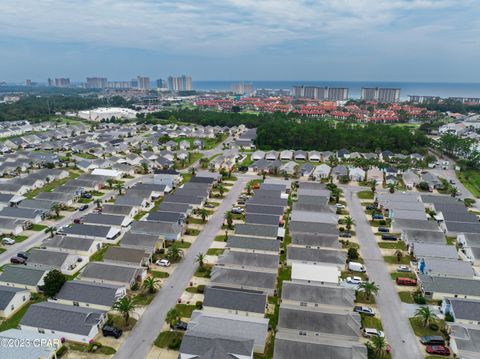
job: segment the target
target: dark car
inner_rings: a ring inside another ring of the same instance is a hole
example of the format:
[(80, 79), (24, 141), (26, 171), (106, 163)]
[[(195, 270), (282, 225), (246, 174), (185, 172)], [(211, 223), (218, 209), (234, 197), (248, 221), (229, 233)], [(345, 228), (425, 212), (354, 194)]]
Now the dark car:
[(375, 220), (383, 220), (384, 218), (384, 216), (379, 214), (375, 214), (371, 217)]
[(113, 337), (117, 339), (123, 334), (122, 330), (115, 327), (106, 325), (106, 326), (103, 327), (102, 332), (104, 337)]
[(377, 207), (373, 205), (367, 205), (366, 208), (368, 210), (375, 210)]
[(188, 323), (187, 325), (187, 323), (182, 321), (178, 321), (175, 326), (175, 329), (180, 330), (187, 330)]
[(381, 236), (381, 239), (387, 241), (396, 241), (399, 239), (394, 235), (387, 235), (385, 234)]
[(424, 336), (420, 338), (420, 342), (424, 345), (445, 345), (445, 341), (443, 337), (441, 336)]
[(351, 233), (347, 232), (340, 232), (339, 235), (339, 237), (344, 238), (350, 238), (352, 237)]
[(207, 203), (203, 206), (206, 208), (214, 208), (215, 206), (213, 204)]
[(84, 211), (89, 208), (88, 204), (85, 204), (79, 207), (79, 211)]
[(378, 230), (379, 232), (386, 233), (390, 232), (390, 229), (385, 227), (379, 227)]
[(444, 346), (442, 345), (430, 345), (426, 347), (426, 352), (430, 354), (433, 354), (445, 356), (449, 356), (450, 354), (450, 350)]
[(17, 255), (17, 257), (22, 258), (26, 260), (27, 260), (29, 256), (28, 253), (24, 252), (18, 252)]
[(248, 167), (246, 166), (241, 166), (237, 169), (241, 172), (244, 172), (248, 171)]
[(88, 193), (84, 193), (83, 195), (82, 193), (82, 197), (87, 199), (91, 199), (92, 198), (92, 194)]
[(10, 262), (13, 264), (26, 264), (26, 260), (23, 258), (16, 256), (10, 258)]

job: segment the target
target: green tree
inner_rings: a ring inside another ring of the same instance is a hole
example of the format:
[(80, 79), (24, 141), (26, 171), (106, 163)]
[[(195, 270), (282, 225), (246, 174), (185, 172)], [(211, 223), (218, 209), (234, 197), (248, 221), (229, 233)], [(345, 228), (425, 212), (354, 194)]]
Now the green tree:
[(372, 295), (377, 295), (379, 291), (379, 286), (374, 283), (376, 282), (364, 281), (359, 285), (358, 290), (363, 291), (365, 294), (365, 299), (368, 300), (369, 300)]
[(165, 318), (166, 321), (169, 325), (171, 329), (173, 329), (178, 321), (181, 319), (181, 315), (179, 311), (174, 307), (167, 312), (166, 319)]
[(113, 304), (112, 309), (120, 313), (123, 317), (125, 321), (125, 325), (129, 326), (128, 325), (128, 323), (131, 313), (136, 309), (137, 305), (137, 300), (133, 297), (127, 296), (125, 296), (119, 299)]
[(50, 208), (50, 211), (55, 213), (55, 214), (58, 219), (59, 215), (60, 211), (61, 211), (61, 207), (60, 204), (59, 204), (55, 202), (54, 204), (53, 202)]
[(368, 342), (375, 356), (375, 358), (382, 358), (385, 353), (387, 346), (387, 345), (386, 341), (384, 337), (377, 336), (373, 336)]
[(227, 225), (228, 229), (233, 229), (233, 213), (231, 211), (227, 211), (225, 215), (225, 218), (227, 222)]
[(249, 182), (246, 187), (247, 193), (247, 195), (251, 195), (252, 186), (250, 182)]
[(176, 262), (180, 260), (183, 255), (183, 251), (179, 246), (177, 243), (173, 243), (167, 250), (166, 257), (170, 262)]
[(44, 282), (43, 291), (46, 296), (50, 298), (54, 298), (58, 292), (59, 292), (66, 280), (65, 275), (59, 271), (55, 269), (49, 271), (45, 277)]
[(142, 162), (141, 164), (142, 170), (144, 174), (148, 174), (149, 172), (149, 167), (147, 163), (146, 162)]
[(108, 178), (106, 181), (106, 182), (111, 190), (113, 188), (114, 180), (112, 178)]
[(208, 216), (208, 212), (205, 208), (201, 208), (199, 211), (199, 213), (202, 219), (202, 222), (205, 223)]
[(348, 250), (347, 255), (348, 260), (353, 261), (358, 260), (359, 256), (358, 250), (356, 248), (352, 247), (351, 246)]
[(51, 227), (46, 228), (44, 232), (47, 234), (50, 234), (50, 238), (52, 238), (55, 234), (57, 230), (58, 229), (54, 226), (49, 226)]
[(404, 255), (402, 251), (400, 250), (396, 250), (395, 253), (396, 258), (398, 263), (400, 263), (402, 260)]
[(201, 272), (202, 271), (204, 270), (205, 262), (205, 254), (203, 253), (198, 253), (196, 257), (195, 262), (199, 264), (199, 268)]
[(116, 183), (115, 188), (118, 192), (120, 196), (122, 193), (122, 189), (123, 191), (124, 186), (123, 184), (119, 182), (120, 183)]
[(436, 314), (427, 306), (423, 306), (419, 308), (418, 308), (415, 313), (415, 318), (417, 318), (422, 321), (422, 325), (425, 327), (429, 326), (430, 324), (435, 322), (438, 318)]
[(151, 294), (154, 294), (156, 291), (160, 286), (160, 280), (157, 278), (149, 276), (144, 281), (142, 287), (146, 290)]
[(221, 197), (223, 197), (225, 190), (225, 188), (223, 184), (219, 184), (217, 187), (219, 191)]
[(97, 208), (101, 208), (102, 206), (102, 199), (98, 198), (95, 200), (95, 203), (97, 207)]
[(344, 218), (344, 223), (347, 230), (350, 231), (353, 225), (355, 225), (355, 222), (352, 217), (348, 216)]

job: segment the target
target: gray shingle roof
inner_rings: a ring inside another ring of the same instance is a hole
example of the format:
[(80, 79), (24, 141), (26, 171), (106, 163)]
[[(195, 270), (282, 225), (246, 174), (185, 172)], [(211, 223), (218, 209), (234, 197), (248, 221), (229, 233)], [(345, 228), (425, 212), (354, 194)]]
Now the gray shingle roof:
[(450, 310), (452, 310), (456, 319), (461, 320), (465, 320), (479, 322), (480, 320), (480, 300), (475, 300), (459, 298), (445, 298), (445, 300), (449, 302), (450, 306)]
[(22, 325), (39, 328), (82, 335), (88, 335), (93, 327), (98, 325), (101, 318), (106, 312), (90, 308), (79, 307), (59, 304), (50, 302), (42, 302), (30, 306), (20, 323)]
[(273, 290), (275, 287), (277, 273), (268, 273), (255, 271), (236, 269), (218, 267), (214, 267), (211, 277), (211, 282), (216, 284), (233, 285), (231, 286), (259, 289)]
[(46, 271), (41, 269), (31, 268), (23, 266), (18, 266), (8, 265), (3, 268), (3, 272), (0, 273), (0, 281), (8, 283), (13, 283), (30, 286), (34, 286), (37, 285), (45, 273)]
[(37, 249), (33, 249), (30, 253), (29, 257), (26, 264), (41, 264), (41, 265), (58, 267), (62, 266), (65, 261), (69, 255), (68, 253), (60, 252), (56, 251), (52, 251)]
[(289, 300), (299, 302), (317, 303), (318, 304), (338, 306), (353, 307), (355, 298), (355, 290), (338, 286), (318, 285), (303, 283), (298, 283), (284, 280), (282, 288), (282, 300)]
[(441, 277), (431, 276), (419, 274), (419, 278), (422, 284), (423, 288), (425, 292), (432, 292), (463, 295), (470, 296), (480, 296), (480, 281), (475, 279), (471, 279), (451, 277)]
[(259, 267), (264, 268), (277, 269), (279, 264), (279, 258), (278, 254), (269, 254), (253, 253), (237, 251), (227, 251), (218, 258), (218, 264), (229, 266), (230, 265), (250, 267)]
[(89, 278), (93, 279), (124, 283), (127, 284), (131, 282), (134, 278), (138, 272), (138, 268), (97, 262), (91, 262), (86, 266), (81, 275), (81, 278)]
[(93, 224), (110, 225), (117, 226), (121, 226), (123, 221), (125, 217), (117, 215), (102, 214), (98, 214), (90, 213), (83, 217), (83, 221), (84, 223)]
[(235, 225), (235, 233), (241, 235), (272, 238), (277, 238), (278, 234), (278, 226), (259, 225), (249, 224), (245, 224), (241, 223)]
[(255, 250), (260, 250), (278, 253), (280, 245), (280, 241), (273, 239), (264, 239), (254, 238), (246, 236), (229, 236), (227, 242), (227, 247), (234, 248), (250, 249)]
[(223, 287), (217, 286), (212, 286), (210, 287), (206, 287), (204, 291), (204, 300), (203, 302), (204, 306), (250, 312), (260, 313), (264, 313), (266, 308), (266, 301), (267, 297), (263, 292), (240, 289)]
[(105, 284), (98, 284), (86, 281), (75, 280), (65, 282), (58, 294), (56, 296), (57, 299), (69, 300), (92, 304), (107, 306), (112, 306), (116, 299), (116, 292), (121, 287)]
[(215, 359), (220, 359), (235, 358), (231, 355), (238, 355), (248, 357), (252, 356), (254, 340), (250, 339), (243, 339), (232, 337), (214, 335), (214, 334), (203, 333), (188, 331), (183, 337), (180, 349), (180, 353), (191, 355), (194, 355), (194, 358)]
[(0, 310), (5, 310), (13, 298), (18, 292), (25, 291), (25, 289), (12, 287), (8, 286), (0, 286)]
[(56, 235), (52, 238), (47, 239), (42, 242), (42, 246), (49, 248), (58, 248), (70, 250), (74, 250), (87, 251), (92, 245), (94, 241), (93, 239), (84, 238), (80, 237), (73, 237)]

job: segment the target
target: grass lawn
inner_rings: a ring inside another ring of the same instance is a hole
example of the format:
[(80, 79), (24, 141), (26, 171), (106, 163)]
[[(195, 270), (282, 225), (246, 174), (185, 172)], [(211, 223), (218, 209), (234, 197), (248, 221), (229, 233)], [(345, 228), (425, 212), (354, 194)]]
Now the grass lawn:
[(184, 318), (190, 318), (194, 309), (196, 309), (195, 305), (182, 304), (178, 304), (177, 303), (176, 308), (179, 312), (181, 317)]
[(447, 237), (449, 236), (446, 237), (447, 245), (455, 245), (456, 243), (456, 237)]
[[(90, 345), (77, 343), (69, 342), (67, 343), (66, 344), (66, 348), (69, 350), (81, 352), (86, 353), (90, 353), (89, 350), (89, 346)], [(92, 353), (108, 355), (112, 355), (116, 353), (116, 351), (114, 348), (107, 346), (103, 346), (99, 347), (95, 352)]]
[(137, 213), (133, 218), (135, 221), (139, 221), (142, 217), (146, 215), (149, 212), (143, 211), (141, 211)]
[(377, 243), (380, 248), (387, 249), (391, 249), (406, 250), (406, 246), (404, 242), (402, 241), (398, 241), (394, 242), (390, 241), (382, 241)]
[(253, 160), (251, 158), (251, 154), (248, 154), (244, 160), (239, 164), (238, 163), (238, 167), (246, 166), (244, 167), (246, 167), (250, 166), (253, 162)]
[(394, 281), (395, 280), (399, 277), (403, 278), (407, 278), (416, 279), (416, 275), (413, 273), (412, 273), (395, 272), (391, 273), (391, 277)]
[(368, 316), (361, 314), (361, 324), (363, 328), (374, 328), (379, 330), (383, 330), (383, 327), (380, 319), (376, 317)]
[(457, 176), (467, 189), (471, 192), (474, 197), (479, 198), (480, 196), (480, 170), (467, 170), (463, 171), (458, 171), (456, 172)]
[(93, 198), (80, 198), (78, 201), (78, 203), (84, 204), (88, 204), (92, 202), (93, 202)]
[(28, 236), (22, 235), (18, 235), (13, 237), (12, 238), (18, 243), (25, 241), (27, 238), (28, 240)]
[(207, 255), (211, 255), (218, 256), (224, 253), (225, 249), (221, 248), (209, 248), (206, 253)]
[(95, 261), (102, 261), (105, 254), (105, 253), (110, 246), (109, 244), (105, 245), (99, 250), (95, 253), (90, 256), (90, 262)]
[(415, 302), (412, 296), (412, 293), (414, 292), (406, 291), (402, 291), (398, 293), (401, 301), (405, 303), (412, 304), (416, 303)]
[(200, 218), (189, 218), (188, 221), (189, 224), (204, 224), (207, 222), (205, 222)]
[(428, 326), (425, 328), (420, 318), (409, 318), (410, 323), (416, 336), (432, 336), (436, 335), (437, 336), (443, 336), (441, 330), (445, 325), (445, 321), (441, 320), (436, 321), (436, 325), (437, 323), (439, 327), (439, 330), (434, 331)]
[(151, 294), (147, 292), (142, 292), (135, 296), (136, 301), (137, 299), (137, 304), (141, 306), (145, 306), (150, 304), (154, 298), (155, 297), (155, 293), (153, 294)]
[(206, 204), (210, 205), (209, 206), (217, 207), (221, 204), (218, 202), (207, 202)]
[(405, 255), (400, 259), (402, 260), (398, 261), (396, 256), (384, 256), (384, 261), (390, 264), (406, 265), (410, 264), (411, 259), (410, 256), (406, 255)]
[(150, 273), (152, 277), (159, 278), (167, 278), (169, 277), (169, 273), (161, 271), (155, 271), (151, 270)]
[(221, 242), (225, 242), (225, 235), (219, 235), (215, 237), (214, 240), (215, 241)]
[(202, 278), (210, 278), (212, 267), (211, 265), (206, 264), (205, 263), (203, 271), (202, 269), (201, 271), (199, 266), (198, 268), (194, 274), (194, 276)]
[(182, 173), (181, 176), (183, 177), (183, 181), (181, 182), (184, 183), (189, 182), (192, 177), (192, 175), (189, 171), (188, 173)]
[(361, 191), (357, 193), (358, 198), (361, 199), (369, 200), (374, 199), (374, 194), (369, 190), (364, 190), (366, 191)]
[(194, 236), (198, 236), (200, 234), (200, 230), (198, 229), (193, 228), (189, 228), (187, 227), (185, 234)]
[[(357, 291), (356, 294), (356, 298), (355, 303), (366, 304), (375, 304), (376, 300), (374, 295), (370, 295), (370, 298), (367, 299), (364, 292), (360, 291)], [(357, 275), (356, 273), (355, 275)]]
[(27, 311), (31, 304), (37, 303), (45, 300), (43, 296), (39, 296), (35, 298), (30, 300), (26, 305), (19, 310), (12, 316), (8, 319), (4, 320), (0, 325), (0, 331), (4, 331), (9, 329), (13, 329), (17, 328), (21, 320)]
[(124, 331), (127, 330), (131, 330), (135, 325), (137, 321), (135, 318), (130, 317), (128, 321), (128, 324), (125, 323), (125, 319), (120, 315), (116, 314), (108, 314), (109, 321), (111, 321), (111, 324), (116, 327)]
[(75, 156), (80, 157), (86, 159), (94, 159), (98, 158), (94, 155), (89, 153), (78, 153), (76, 154), (75, 155)]
[(180, 241), (179, 242), (175, 242), (179, 248), (183, 249), (187, 249), (190, 248), (191, 244), (190, 242)]
[(154, 345), (160, 348), (170, 348), (174, 339), (182, 340), (184, 334), (183, 332), (173, 331), (165, 331), (160, 333), (154, 342)]
[(43, 231), (47, 228), (48, 228), (48, 226), (39, 224), (33, 224), (31, 230), (36, 231), (38, 232)]

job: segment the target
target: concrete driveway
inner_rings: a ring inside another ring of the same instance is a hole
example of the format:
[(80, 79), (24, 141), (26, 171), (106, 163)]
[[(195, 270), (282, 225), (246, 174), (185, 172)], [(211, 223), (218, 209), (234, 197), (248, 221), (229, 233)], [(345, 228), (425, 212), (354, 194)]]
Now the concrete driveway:
[(343, 190), (350, 214), (356, 224), (356, 232), (360, 247), (360, 251), (365, 262), (370, 281), (375, 282), (380, 288), (379, 294), (376, 298), (377, 307), (381, 317), (384, 330), (387, 340), (392, 348), (392, 359), (416, 359), (425, 357), (420, 353), (419, 343), (412, 329), (408, 320), (408, 314), (401, 302), (392, 280), (386, 264), (383, 259), (374, 235), (364, 213), (364, 209), (361, 205), (360, 201), (357, 196), (357, 192), (362, 188), (353, 189), (349, 186), (341, 186)]
[(198, 265), (195, 262), (195, 258), (198, 253), (205, 253), (208, 249), (221, 228), (224, 220), (224, 213), (230, 209), (250, 179), (246, 176), (238, 179), (213, 215), (212, 215), (202, 231), (189, 249), (186, 254), (172, 274), (165, 282), (162, 289), (159, 291), (138, 322), (127, 339), (117, 352), (114, 358), (121, 359), (146, 358), (154, 341), (160, 332), (163, 326), (165, 317), (169, 309), (175, 305), (191, 279)]

